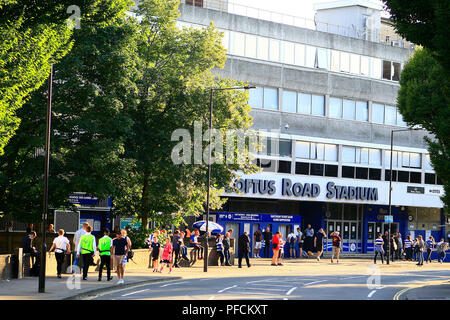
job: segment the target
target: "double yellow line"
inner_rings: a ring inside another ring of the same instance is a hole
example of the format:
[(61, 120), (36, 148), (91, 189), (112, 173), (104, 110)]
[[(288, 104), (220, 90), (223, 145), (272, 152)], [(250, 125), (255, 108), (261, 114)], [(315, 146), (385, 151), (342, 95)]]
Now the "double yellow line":
[[(432, 286), (441, 285), (445, 284), (445, 282), (436, 282), (436, 281), (432, 283), (426, 283), (418, 285), (415, 285), (408, 288), (403, 289), (398, 292), (394, 295), (393, 300), (399, 300), (400, 296), (406, 292), (411, 290), (414, 289), (428, 286)], [(448, 281), (447, 283), (449, 283)]]

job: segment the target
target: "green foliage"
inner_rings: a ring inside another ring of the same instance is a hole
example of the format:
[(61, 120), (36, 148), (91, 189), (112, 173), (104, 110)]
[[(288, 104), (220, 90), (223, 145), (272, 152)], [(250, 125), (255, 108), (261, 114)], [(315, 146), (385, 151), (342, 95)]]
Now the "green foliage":
[(428, 143), (431, 161), (436, 172), (444, 184), (445, 195), (442, 199), (447, 209), (450, 203), (450, 94), (450, 81), (443, 67), (432, 55), (428, 49), (422, 49), (417, 51), (405, 66), (402, 73), (398, 98), (398, 106), (405, 121), (411, 126), (418, 125), (422, 127), (432, 134), (434, 137), (426, 139)]

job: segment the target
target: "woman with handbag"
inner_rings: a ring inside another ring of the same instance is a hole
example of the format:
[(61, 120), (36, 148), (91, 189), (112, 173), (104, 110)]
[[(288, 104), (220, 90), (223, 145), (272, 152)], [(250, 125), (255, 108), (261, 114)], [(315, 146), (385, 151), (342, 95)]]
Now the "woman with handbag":
[(275, 235), (274, 235), (272, 239), (273, 253), (272, 266), (276, 266), (280, 264), (278, 259), (279, 255), (280, 245), (280, 233), (278, 230)]

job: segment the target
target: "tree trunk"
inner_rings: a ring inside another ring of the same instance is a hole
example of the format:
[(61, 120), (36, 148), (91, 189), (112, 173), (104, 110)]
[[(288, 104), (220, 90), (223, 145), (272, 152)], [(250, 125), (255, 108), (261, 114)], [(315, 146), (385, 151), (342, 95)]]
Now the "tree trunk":
[(148, 228), (148, 221), (149, 211), (148, 213), (149, 207), (149, 184), (148, 175), (144, 174), (143, 188), (142, 199), (142, 215), (141, 217), (142, 221), (142, 225), (146, 231)]

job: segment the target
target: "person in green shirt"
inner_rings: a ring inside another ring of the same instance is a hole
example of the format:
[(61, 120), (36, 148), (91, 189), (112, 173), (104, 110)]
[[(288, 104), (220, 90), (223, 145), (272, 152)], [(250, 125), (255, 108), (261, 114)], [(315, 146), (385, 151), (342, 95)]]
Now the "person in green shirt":
[(106, 266), (107, 276), (107, 281), (108, 281), (112, 280), (111, 273), (111, 253), (112, 241), (113, 241), (109, 236), (110, 231), (106, 228), (104, 231), (104, 235), (103, 237), (99, 239), (98, 248), (98, 250), (101, 262), (100, 263), (98, 281), (101, 281), (102, 276), (103, 266)]
[(87, 280), (87, 275), (89, 267), (93, 262), (93, 257), (96, 251), (96, 241), (95, 236), (91, 235), (92, 230), (92, 226), (86, 226), (86, 234), (82, 235), (78, 244), (77, 251), (77, 259), (81, 255), (83, 266), (83, 280)]

